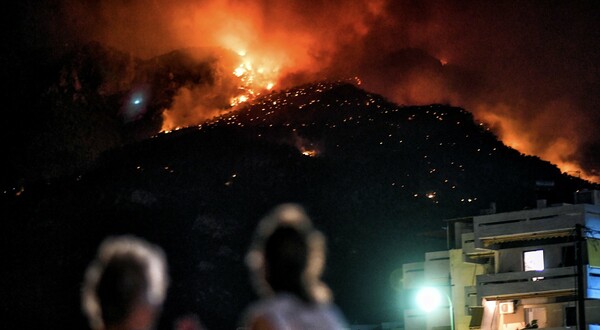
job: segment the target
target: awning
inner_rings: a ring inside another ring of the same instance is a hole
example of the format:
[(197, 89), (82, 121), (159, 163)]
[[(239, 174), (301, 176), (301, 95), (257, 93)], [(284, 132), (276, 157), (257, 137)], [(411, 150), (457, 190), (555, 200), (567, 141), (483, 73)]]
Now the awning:
[(531, 240), (546, 239), (553, 238), (568, 237), (573, 235), (573, 231), (572, 227), (567, 229), (564, 229), (548, 231), (540, 231), (528, 233), (521, 233), (509, 235), (505, 235), (493, 237), (484, 237), (480, 238), (485, 248), (494, 244), (510, 242), (518, 241)]

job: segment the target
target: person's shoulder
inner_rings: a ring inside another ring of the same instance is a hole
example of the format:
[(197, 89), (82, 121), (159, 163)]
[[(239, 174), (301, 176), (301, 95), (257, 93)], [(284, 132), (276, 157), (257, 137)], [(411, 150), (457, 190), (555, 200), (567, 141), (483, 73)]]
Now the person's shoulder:
[(246, 322), (251, 322), (256, 319), (264, 319), (268, 318), (268, 315), (272, 314), (284, 307), (290, 305), (290, 301), (288, 297), (276, 295), (278, 296), (271, 296), (273, 297), (264, 298), (251, 304), (246, 310), (244, 314)]
[(348, 324), (343, 314), (338, 306), (332, 303), (327, 303), (329, 304), (324, 304), (320, 305), (320, 309), (323, 315), (330, 321), (334, 328), (339, 329), (344, 329), (348, 328)]
[(260, 330), (267, 330), (275, 328), (272, 322), (273, 319), (277, 319), (276, 315), (280, 314), (282, 309), (288, 309), (289, 307), (290, 301), (288, 297), (276, 295), (268, 298), (264, 298), (251, 304), (244, 313), (243, 322), (245, 329)]

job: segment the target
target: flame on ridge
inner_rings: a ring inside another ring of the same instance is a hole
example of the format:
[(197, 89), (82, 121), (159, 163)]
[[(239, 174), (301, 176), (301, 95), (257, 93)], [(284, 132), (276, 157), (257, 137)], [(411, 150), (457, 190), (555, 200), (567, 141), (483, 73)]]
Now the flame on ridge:
[[(243, 48), (238, 48), (234, 53), (235, 59), (222, 61), (223, 70), (219, 79), (219, 85), (213, 86), (211, 92), (200, 88), (198, 93), (188, 87), (181, 88), (175, 97), (172, 107), (162, 112), (163, 121), (160, 132), (167, 133), (187, 126), (199, 124), (206, 120), (229, 111), (243, 103), (251, 101), (260, 95), (272, 90), (276, 86), (281, 73), (281, 61), (274, 60), (276, 57), (256, 52), (261, 56), (255, 56)], [(208, 106), (201, 102), (207, 96), (221, 95), (227, 101), (217, 105)]]
[(240, 64), (233, 70), (232, 74), (236, 77), (240, 79), (240, 84), (239, 88), (240, 94), (231, 98), (230, 105), (233, 107), (253, 99), (266, 91), (272, 90), (275, 85), (280, 72), (279, 66), (265, 60), (257, 61), (252, 57), (251, 57), (246, 50), (238, 50), (237, 53), (240, 57)]
[(556, 138), (547, 148), (540, 148), (539, 145), (532, 141), (533, 137), (522, 129), (517, 121), (514, 119), (481, 109), (477, 109), (481, 116), (482, 120), (496, 127), (495, 132), (505, 145), (517, 150), (523, 154), (530, 155), (535, 155), (554, 164), (560, 169), (562, 173), (593, 182), (600, 182), (600, 176), (584, 171), (581, 166), (572, 160), (574, 156), (575, 149), (573, 147), (574, 142), (564, 138)]

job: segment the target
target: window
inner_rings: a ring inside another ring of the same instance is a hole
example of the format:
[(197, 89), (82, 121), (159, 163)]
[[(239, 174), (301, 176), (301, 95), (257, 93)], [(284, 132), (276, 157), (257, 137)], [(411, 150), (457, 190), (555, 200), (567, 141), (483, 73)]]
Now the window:
[(564, 267), (575, 266), (576, 264), (575, 249), (574, 245), (570, 245), (566, 246), (562, 246), (562, 261), (561, 266)]
[(523, 257), (524, 263), (524, 271), (540, 271), (544, 270), (544, 254), (543, 250), (535, 250), (533, 251), (526, 251), (523, 253), (524, 259)]
[(547, 325), (547, 317), (546, 308), (542, 307), (536, 307), (534, 308), (525, 308), (524, 311), (525, 321), (526, 323), (531, 325), (536, 324), (539, 326), (534, 328), (545, 328)]
[[(523, 253), (524, 267), (524, 271), (543, 271), (545, 267), (544, 264), (544, 254), (543, 250), (536, 250), (532, 251), (526, 251)], [(543, 280), (543, 277), (533, 277), (531, 281), (536, 281)]]
[(565, 326), (576, 326), (577, 324), (577, 320), (576, 307), (570, 306), (569, 307), (565, 307)]

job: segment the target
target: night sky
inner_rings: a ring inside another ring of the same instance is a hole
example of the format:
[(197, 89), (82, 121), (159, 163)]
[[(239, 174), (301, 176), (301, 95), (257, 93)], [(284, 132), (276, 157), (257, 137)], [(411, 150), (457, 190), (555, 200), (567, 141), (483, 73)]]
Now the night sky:
[[(511, 1), (347, 1), (342, 4), (330, 1), (139, 1), (91, 1), (48, 0), (20, 2), (7, 20), (12, 27), (4, 31), (3, 58), (5, 81), (16, 81), (28, 70), (30, 53), (41, 52), (48, 57), (57, 57), (74, 45), (94, 40), (141, 58), (148, 58), (186, 47), (220, 47), (250, 56), (274, 71), (271, 77), (277, 89), (326, 78), (359, 77), (367, 91), (379, 93), (400, 104), (446, 103), (463, 107), (492, 127), (505, 143), (524, 153), (536, 155), (557, 164), (563, 171), (598, 181), (600, 158), (597, 152), (600, 142), (595, 129), (600, 123), (599, 101), (600, 73), (600, 10), (596, 1), (515, 2)], [(16, 98), (4, 111), (9, 113), (22, 111)], [(184, 105), (184, 111), (210, 111)], [(6, 95), (10, 98), (20, 95), (11, 91)]]

